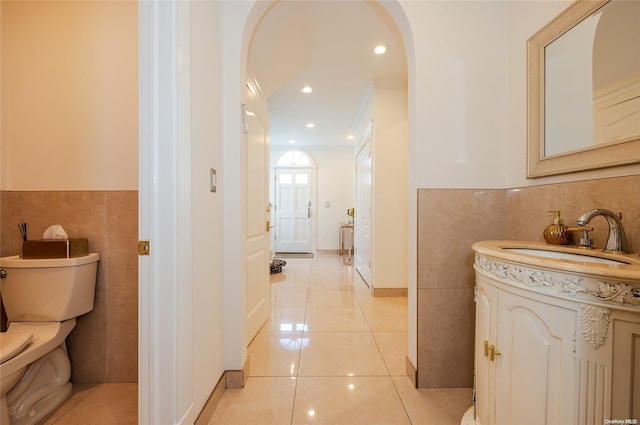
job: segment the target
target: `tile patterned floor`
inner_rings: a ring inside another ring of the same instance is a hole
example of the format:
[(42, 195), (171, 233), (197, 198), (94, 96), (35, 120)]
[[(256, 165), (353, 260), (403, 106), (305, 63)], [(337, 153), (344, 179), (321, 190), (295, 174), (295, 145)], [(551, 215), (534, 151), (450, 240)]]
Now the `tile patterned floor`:
[[(407, 342), (407, 298), (373, 298), (366, 285), (352, 267), (343, 265), (337, 255), (318, 255), (312, 259), (289, 258), (282, 274), (272, 275), (272, 315), (249, 347), (251, 370), (245, 389), (227, 390), (209, 425), (289, 425), (312, 424), (351, 425), (457, 425), (472, 402), (472, 389), (415, 389), (404, 372)], [(39, 425), (133, 425), (137, 423), (137, 384), (74, 385), (74, 394)]]
[(227, 390), (209, 424), (214, 425), (297, 425), (302, 424), (383, 425), (458, 425), (472, 402), (472, 390), (468, 388), (456, 389), (414, 389), (405, 372), (407, 337), (407, 299), (402, 297), (375, 298), (370, 295), (368, 287), (352, 267), (344, 266), (337, 255), (318, 255), (312, 259), (288, 258), (282, 274), (272, 275), (272, 316), (249, 346), (250, 374), (245, 389)]
[(108, 384), (75, 384), (72, 396), (38, 424), (40, 425), (137, 425), (137, 383), (110, 383)]

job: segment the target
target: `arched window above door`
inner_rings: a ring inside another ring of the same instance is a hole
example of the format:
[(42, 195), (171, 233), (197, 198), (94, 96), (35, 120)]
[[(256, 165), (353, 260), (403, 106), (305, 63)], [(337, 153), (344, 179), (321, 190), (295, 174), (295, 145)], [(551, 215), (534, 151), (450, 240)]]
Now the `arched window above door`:
[(315, 162), (311, 156), (307, 153), (305, 151), (294, 149), (285, 152), (281, 154), (276, 163), (276, 166), (283, 167), (314, 167), (316, 166)]

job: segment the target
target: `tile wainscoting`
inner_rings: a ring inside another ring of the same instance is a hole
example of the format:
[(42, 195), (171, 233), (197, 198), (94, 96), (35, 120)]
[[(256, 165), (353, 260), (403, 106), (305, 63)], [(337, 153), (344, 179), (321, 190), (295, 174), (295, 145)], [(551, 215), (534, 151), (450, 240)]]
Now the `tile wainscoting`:
[(89, 251), (100, 253), (94, 310), (78, 318), (76, 327), (67, 339), (67, 343), (72, 363), (72, 382), (77, 383), (102, 383), (109, 382), (130, 383), (137, 382), (138, 292), (137, 242), (138, 234), (138, 191), (0, 191), (0, 252), (1, 256), (14, 255), (21, 253), (21, 238), (17, 223), (26, 222), (30, 239), (40, 239), (47, 227), (53, 224), (60, 224), (71, 237), (86, 237), (89, 241)]
[[(543, 241), (542, 233), (545, 227), (553, 221), (551, 210), (561, 210), (565, 225), (573, 226), (579, 215), (592, 208), (603, 208), (623, 213), (623, 221), (631, 251), (640, 252), (640, 175), (535, 186), (513, 189), (419, 189), (418, 194), (418, 370), (417, 374), (418, 386), (424, 388), (453, 387), (468, 387), (473, 385), (473, 358), (475, 307), (473, 300), (474, 276), (472, 243), (482, 240), (505, 239)], [(596, 218), (589, 224), (596, 229), (591, 234), (596, 247), (603, 247), (607, 237), (608, 227), (604, 219)]]

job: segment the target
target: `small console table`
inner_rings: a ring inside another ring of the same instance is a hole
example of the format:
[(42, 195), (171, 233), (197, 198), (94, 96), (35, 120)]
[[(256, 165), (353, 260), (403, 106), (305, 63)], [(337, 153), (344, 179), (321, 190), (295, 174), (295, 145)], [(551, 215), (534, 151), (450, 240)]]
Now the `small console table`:
[(347, 223), (342, 223), (340, 226), (339, 237), (340, 255), (343, 259), (344, 264), (351, 265), (354, 247), (354, 229), (353, 224)]

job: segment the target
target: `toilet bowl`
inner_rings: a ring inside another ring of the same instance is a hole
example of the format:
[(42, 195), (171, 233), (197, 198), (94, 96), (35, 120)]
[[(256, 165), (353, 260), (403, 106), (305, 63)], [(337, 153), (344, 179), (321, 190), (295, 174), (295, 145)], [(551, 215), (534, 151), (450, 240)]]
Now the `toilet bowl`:
[[(29, 342), (18, 352), (0, 364), (0, 372), (2, 391), (2, 407), (10, 419), (6, 419), (12, 425), (16, 424), (35, 423), (50, 411), (43, 414), (37, 414), (45, 411), (47, 406), (59, 399), (54, 408), (70, 394), (71, 386), (69, 382), (71, 369), (68, 356), (64, 347), (64, 355), (50, 355), (56, 348), (64, 346), (65, 339), (75, 326), (75, 319), (70, 319), (63, 322), (39, 322), (11, 323), (6, 332), (2, 333), (2, 346), (8, 343), (4, 340), (14, 339), (14, 333), (18, 339), (26, 338)], [(0, 358), (5, 356), (5, 347), (1, 347)], [(50, 369), (43, 373), (43, 367)], [(36, 388), (38, 397), (33, 395)]]
[(76, 317), (93, 310), (98, 254), (90, 254), (86, 257), (46, 260), (24, 260), (16, 256), (0, 258), (0, 267), (4, 273), (0, 283), (0, 290), (9, 322), (8, 331), (0, 333), (0, 381), (1, 409), (0, 423), (4, 425), (33, 425), (49, 413), (71, 394), (71, 366), (65, 343), (67, 337), (76, 325)]

